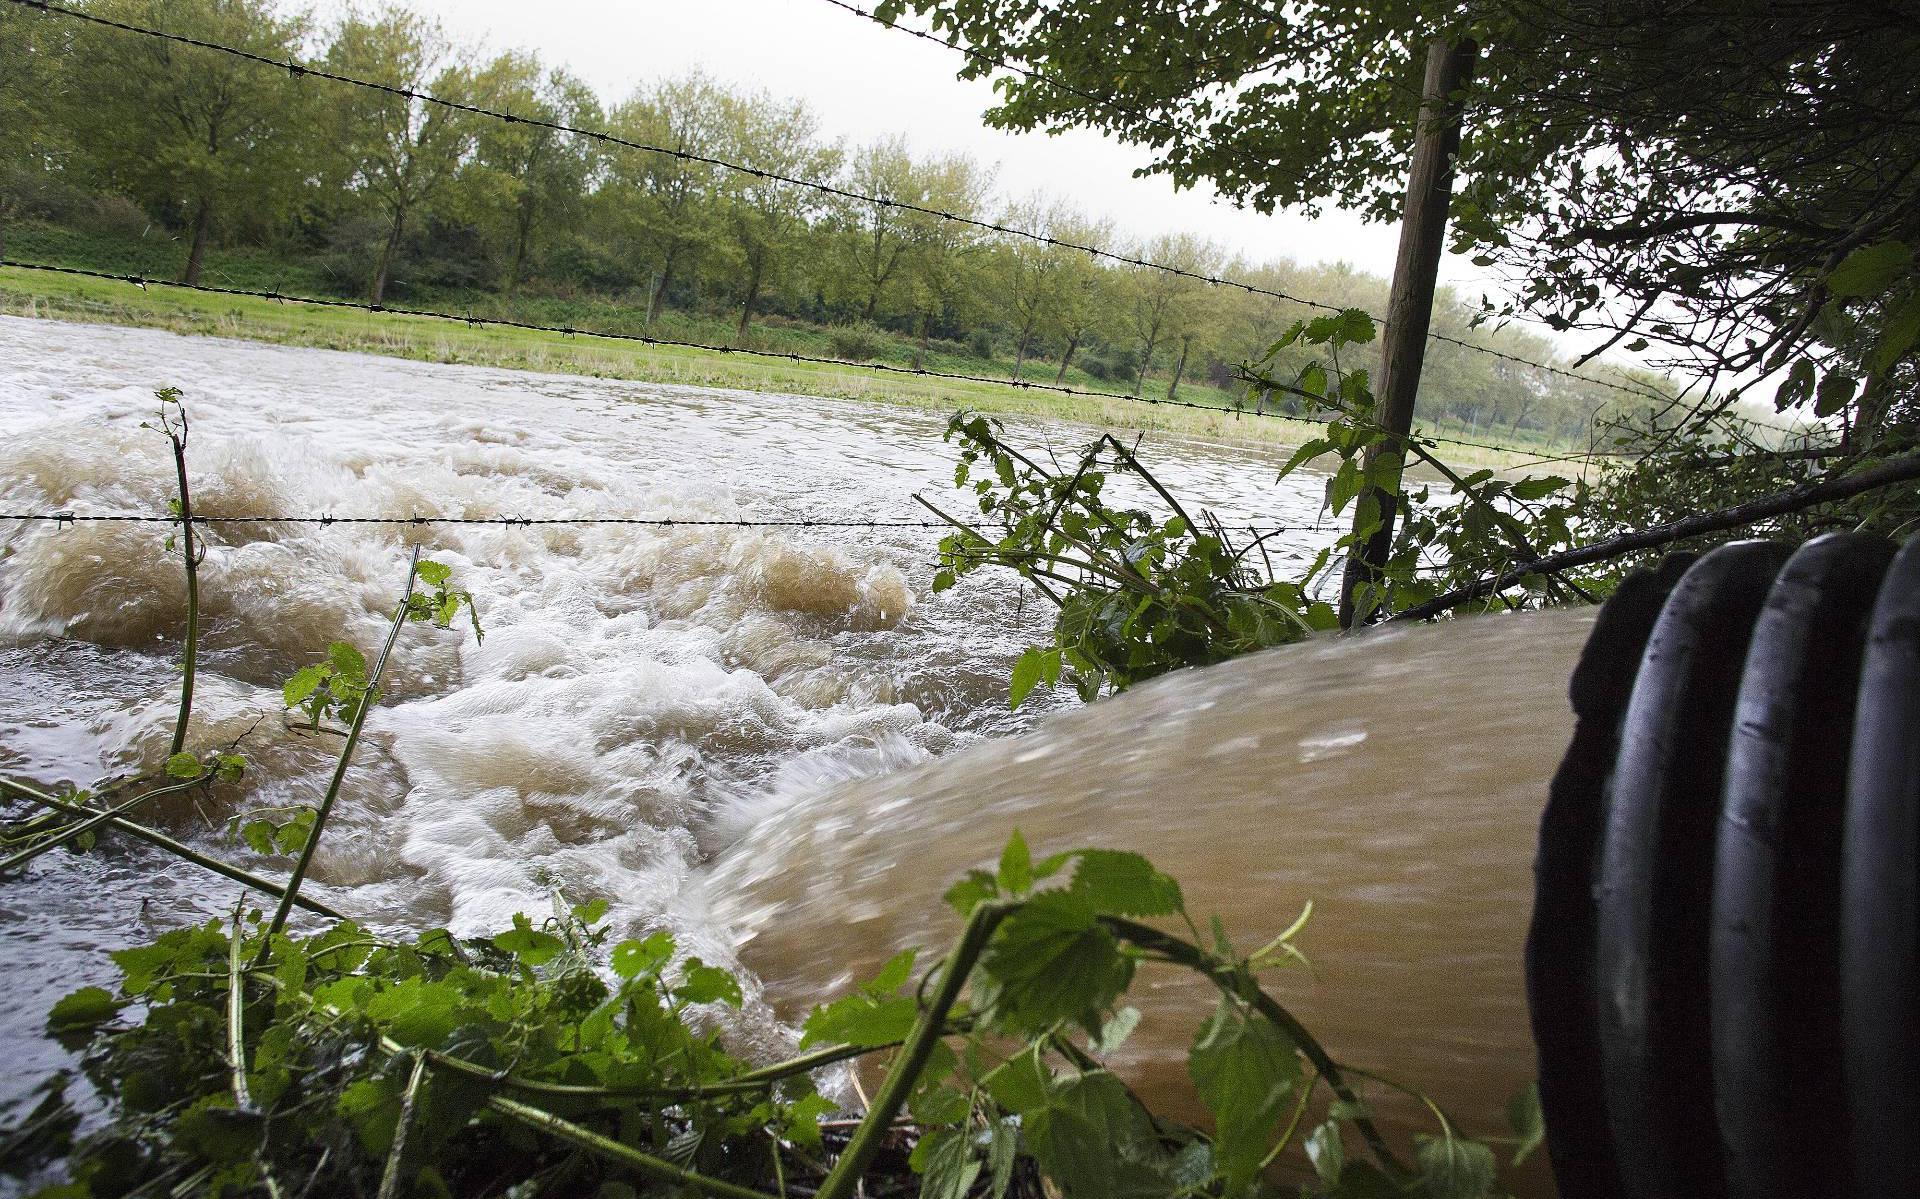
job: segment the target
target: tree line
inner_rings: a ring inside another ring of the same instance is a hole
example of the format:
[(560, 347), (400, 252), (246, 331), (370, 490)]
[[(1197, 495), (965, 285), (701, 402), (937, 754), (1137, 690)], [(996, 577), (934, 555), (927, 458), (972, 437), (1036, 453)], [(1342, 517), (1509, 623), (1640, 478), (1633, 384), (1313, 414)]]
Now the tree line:
[[(23, 134), (0, 143), (0, 228), (162, 229), (179, 242), (178, 277), (198, 284), (219, 250), (250, 246), (305, 265), (315, 288), (381, 305), (456, 301), (491, 313), (533, 303), (615, 300), (623, 328), (657, 326), (668, 312), (716, 323), (743, 346), (784, 324), (825, 328), (836, 357), (988, 360), (1009, 377), (1290, 410), (1288, 396), (1248, 395), (1234, 373), (1310, 311), (1295, 303), (1205, 283), (1217, 275), (1332, 304), (1383, 309), (1385, 282), (1344, 267), (1249, 261), (1202, 237), (1169, 231), (1140, 239), (1055, 197), (1002, 194), (992, 168), (964, 155), (918, 153), (902, 135), (856, 145), (830, 135), (805, 103), (728, 87), (700, 73), (644, 83), (623, 99), (604, 98), (577, 76), (522, 49), (486, 55), (401, 5), (346, 12), (331, 22), (272, 0), (91, 0), (83, 11), (380, 83), (394, 91), (347, 86), (220, 53), (8, 5), (0, 14), (8, 70), (0, 74), (0, 119)], [(1636, 402), (1620, 393), (1441, 342), (1429, 355), (1422, 418), (1473, 432), (1567, 442)], [(1077, 250), (777, 181), (770, 174), (803, 179), (1180, 268), (1186, 275), (1121, 264)], [(1518, 330), (1473, 330), (1468, 304), (1444, 297), (1435, 330), (1550, 363), (1552, 346)], [(614, 146), (528, 121), (568, 125), (694, 157)], [(528, 119), (508, 121), (428, 103), (423, 93)], [(740, 163), (764, 174), (727, 170), (701, 158)]]

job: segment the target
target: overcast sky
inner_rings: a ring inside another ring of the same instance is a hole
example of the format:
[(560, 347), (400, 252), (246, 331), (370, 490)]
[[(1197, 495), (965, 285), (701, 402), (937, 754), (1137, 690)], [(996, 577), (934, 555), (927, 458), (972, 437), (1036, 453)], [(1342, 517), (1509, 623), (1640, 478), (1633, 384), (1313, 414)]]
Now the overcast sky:
[[(963, 151), (996, 168), (1002, 197), (1041, 191), (1096, 215), (1110, 216), (1127, 235), (1188, 231), (1211, 237), (1253, 261), (1284, 257), (1306, 262), (1344, 261), (1382, 277), (1390, 273), (1398, 231), (1337, 212), (1312, 221), (1296, 215), (1263, 216), (1219, 201), (1208, 191), (1177, 192), (1164, 178), (1135, 179), (1130, 172), (1145, 161), (1144, 152), (1083, 130), (1057, 137), (1006, 134), (983, 126), (979, 115), (993, 102), (988, 85), (954, 78), (964, 59), (958, 52), (873, 23), (819, 0), (409, 0), (413, 8), (435, 15), (450, 34), (492, 50), (532, 48), (550, 64), (568, 66), (609, 99), (623, 98), (640, 84), (700, 68), (722, 82), (804, 100), (819, 113), (824, 134), (861, 142), (896, 133), (905, 134), (916, 153)], [(1443, 278), (1478, 286), (1478, 272), (1462, 258), (1443, 267)]]

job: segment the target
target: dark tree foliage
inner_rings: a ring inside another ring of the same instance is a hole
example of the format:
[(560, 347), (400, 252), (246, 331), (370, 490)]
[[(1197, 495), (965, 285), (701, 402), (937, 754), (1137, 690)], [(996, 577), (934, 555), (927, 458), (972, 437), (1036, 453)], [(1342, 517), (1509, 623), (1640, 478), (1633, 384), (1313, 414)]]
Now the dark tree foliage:
[(1786, 371), (1779, 402), (1850, 414), (1856, 431), (1870, 432), (1913, 402), (1912, 352), (1920, 326), (1911, 248), (1920, 236), (1920, 10), (1905, 3), (1832, 4), (1731, 0), (1675, 5), (1652, 0), (1353, 3), (1349, 0), (1304, 0), (1274, 9), (1240, 0), (1141, 6), (1126, 0), (888, 0), (876, 14), (889, 21), (911, 8), (972, 50), (962, 75), (992, 78), (1003, 100), (987, 117), (1002, 128), (1055, 130), (1092, 124), (1155, 153), (1143, 173), (1164, 173), (1181, 187), (1204, 183), (1260, 211), (1336, 201), (1378, 220), (1395, 220), (1415, 125), (1424, 44), (1435, 38), (1472, 38), (1482, 51), (1466, 100), (1467, 136), (1459, 160), (1454, 243), (1509, 271), (1515, 288), (1491, 316), (1524, 316), (1599, 334), (1596, 347), (1653, 348), (1717, 390), (1718, 408), (1760, 376)]

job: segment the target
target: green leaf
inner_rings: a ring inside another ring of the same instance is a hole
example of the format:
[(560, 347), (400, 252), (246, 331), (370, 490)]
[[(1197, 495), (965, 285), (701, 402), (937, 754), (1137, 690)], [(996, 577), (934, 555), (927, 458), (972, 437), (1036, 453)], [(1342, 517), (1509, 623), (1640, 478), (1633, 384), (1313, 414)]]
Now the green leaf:
[(1327, 483), (1326, 502), (1332, 513), (1337, 516), (1366, 486), (1359, 464), (1352, 458), (1344, 459), (1340, 467)]
[(1328, 1120), (1314, 1129), (1305, 1142), (1306, 1153), (1316, 1173), (1324, 1183), (1330, 1186), (1338, 1185), (1345, 1165), (1344, 1147), (1337, 1121)]
[(582, 925), (590, 928), (601, 920), (609, 909), (609, 902), (604, 898), (598, 897), (586, 903), (574, 906), (571, 910), (573, 917)]
[(1028, 1145), (1041, 1170), (1058, 1185), (1066, 1199), (1160, 1199), (1174, 1191), (1169, 1164), (1159, 1149), (1150, 1120), (1115, 1076), (1105, 1071), (1090, 1071), (1053, 1089), (1045, 1105), (1024, 1119)]
[(1089, 1051), (1102, 1055), (1114, 1053), (1122, 1046), (1139, 1024), (1141, 1017), (1140, 1009), (1130, 1006), (1122, 1006), (1102, 1026), (1097, 1037), (1089, 1044)]
[(1484, 1145), (1454, 1136), (1417, 1137), (1417, 1154), (1426, 1191), (1434, 1199), (1484, 1199), (1492, 1193), (1496, 1175), (1496, 1163), (1492, 1151)]
[(1312, 439), (1301, 445), (1288, 460), (1279, 472), (1278, 478), (1283, 479), (1301, 465), (1334, 449), (1333, 443), (1324, 439)]
[(1002, 889), (1015, 896), (1023, 895), (1031, 889), (1034, 879), (1029, 848), (1017, 827), (1012, 833), (999, 861), (998, 882)]
[(1514, 498), (1523, 501), (1532, 501), (1540, 499), (1571, 485), (1571, 480), (1558, 476), (1530, 476), (1513, 484), (1511, 492)]
[(491, 938), (494, 947), (504, 952), (516, 955), (525, 965), (537, 967), (552, 959), (564, 950), (565, 944), (558, 936), (532, 928), (525, 914), (515, 914), (514, 928)]
[(675, 940), (669, 932), (660, 929), (642, 940), (626, 940), (615, 946), (611, 954), (611, 966), (618, 977), (628, 980), (644, 975), (657, 975), (671, 959), (675, 950)]
[(1511, 1162), (1517, 1166), (1540, 1147), (1545, 1137), (1544, 1117), (1537, 1081), (1509, 1099), (1506, 1110), (1510, 1125), (1519, 1141)]
[(738, 1009), (743, 1004), (743, 992), (735, 976), (723, 968), (706, 964), (697, 957), (689, 957), (683, 968), (683, 983), (672, 992), (676, 998), (691, 1004), (703, 1004), (719, 1002)]
[(312, 695), (325, 680), (329, 672), (328, 668), (320, 665), (310, 665), (301, 668), (283, 684), (283, 698), (285, 706), (290, 708), (297, 706)]
[(1010, 707), (1017, 709), (1023, 701), (1042, 681), (1045, 664), (1045, 652), (1038, 648), (1030, 647), (1024, 651), (1016, 662), (1012, 673), (1010, 691)]
[(124, 1005), (109, 992), (99, 986), (88, 986), (71, 993), (59, 1000), (50, 1011), (46, 1023), (47, 1030), (52, 1034), (70, 1033), (89, 1030), (112, 1019)]
[(1037, 1042), (981, 1077), (982, 1085), (1002, 1109), (1021, 1116), (1037, 1110), (1046, 1104), (1053, 1087), (1052, 1076), (1041, 1054), (1041, 1047)]
[(1336, 347), (1346, 344), (1365, 344), (1373, 341), (1376, 335), (1375, 323), (1370, 315), (1361, 309), (1349, 308), (1338, 314), (1338, 322), (1333, 343)]
[(1230, 1192), (1244, 1188), (1252, 1179), (1277, 1134), (1290, 1094), (1300, 1081), (1301, 1069), (1295, 1044), (1265, 1018), (1250, 1018), (1236, 1001), (1223, 994), (1213, 1017), (1200, 1031), (1189, 1054), (1189, 1072), (1202, 1099), (1216, 1119), (1215, 1157)]
[(999, 887), (993, 876), (982, 870), (975, 869), (970, 871), (948, 889), (944, 896), (945, 901), (963, 917), (969, 916), (980, 903), (996, 899), (999, 895)]
[(1904, 242), (1890, 240), (1855, 250), (1834, 269), (1827, 279), (1828, 290), (1835, 296), (1845, 298), (1868, 298), (1880, 295), (1913, 266), (1913, 252)]
[(1815, 368), (1810, 359), (1802, 358), (1795, 361), (1786, 378), (1777, 390), (1775, 399), (1776, 409), (1782, 411), (1806, 402), (1813, 394), (1815, 383)]
[(415, 574), (423, 582), (432, 587), (438, 587), (449, 579), (452, 573), (452, 568), (439, 562), (423, 559), (418, 562), (415, 568)]
[(329, 664), (335, 674), (344, 680), (357, 683), (364, 682), (366, 673), (366, 663), (364, 657), (358, 649), (349, 643), (336, 641), (330, 645), (328, 651)]
[(1081, 897), (1068, 891), (1046, 891), (1020, 908), (1002, 923), (982, 960), (989, 995), (1002, 1019), (1015, 1028), (1038, 1035), (1063, 1021), (1072, 1021), (1096, 1035), (1112, 1005), (1131, 980), (1134, 964)]
[(1017, 1155), (1018, 1141), (1018, 1122), (1010, 1117), (995, 1120), (990, 1130), (987, 1159), (990, 1178), (989, 1199), (1001, 1199), (1007, 1192)]
[(1852, 399), (1857, 388), (1857, 380), (1844, 372), (1830, 371), (1819, 380), (1814, 411), (1817, 416), (1829, 416), (1841, 411)]
[(1077, 853), (1078, 863), (1071, 886), (1096, 912), (1137, 917), (1173, 915), (1183, 909), (1183, 900), (1178, 881), (1154, 868), (1144, 856), (1130, 852), (1107, 850), (1087, 850)]
[(1869, 365), (1872, 372), (1878, 374), (1886, 372), (1910, 352), (1920, 340), (1920, 289), (1916, 289), (1892, 308), (1885, 319), (1879, 340), (1873, 352)]
[(183, 779), (197, 778), (204, 773), (204, 768), (200, 760), (192, 753), (182, 752), (170, 756), (165, 763), (165, 771), (168, 776)]
[(918, 1004), (911, 995), (880, 997), (868, 994), (856, 994), (839, 999), (815, 1009), (804, 1022), (800, 1047), (804, 1049), (819, 1045), (844, 1044), (877, 1046), (905, 1039), (919, 1016)]
[(983, 1166), (972, 1153), (969, 1137), (964, 1133), (946, 1129), (936, 1129), (923, 1136), (911, 1155), (910, 1164), (915, 1171), (921, 1173), (920, 1199), (965, 1199)]
[(787, 1137), (804, 1149), (818, 1153), (822, 1148), (820, 1121), (837, 1108), (832, 1101), (814, 1091), (789, 1106), (784, 1124)]

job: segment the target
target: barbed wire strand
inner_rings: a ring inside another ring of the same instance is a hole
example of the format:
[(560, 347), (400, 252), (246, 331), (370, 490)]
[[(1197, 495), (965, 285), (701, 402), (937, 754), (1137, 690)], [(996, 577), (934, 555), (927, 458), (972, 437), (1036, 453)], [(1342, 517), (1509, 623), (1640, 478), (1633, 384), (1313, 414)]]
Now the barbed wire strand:
[[(1, 267), (128, 283), (144, 289), (157, 286), (199, 293), (438, 320), (480, 328), (492, 325), (519, 330), (633, 343), (660, 348), (687, 349), (956, 382), (966, 382), (1079, 397), (1196, 410), (1224, 416), (1288, 421), (1321, 426), (1331, 423), (1327, 418), (1221, 406), (1174, 399), (1085, 390), (1069, 386), (870, 362), (859, 363), (798, 353), (658, 338), (646, 335), (542, 324), (509, 318), (489, 317), (253, 289), (223, 287), (67, 266), (0, 259)], [(1540, 451), (1426, 432), (1415, 432), (1416, 439), (1523, 456), (1537, 455)], [(1601, 450), (1569, 454), (1568, 458), (1595, 459), (1617, 456)]]
[[(931, 529), (954, 530), (951, 521), (907, 518), (852, 519), (848, 518), (765, 518), (743, 519), (639, 517), (499, 517), (308, 515), (196, 515), (191, 518), (194, 525), (255, 524), (342, 525), (547, 527), (556, 526), (638, 526), (664, 528), (714, 528)], [(71, 525), (83, 523), (129, 523), (179, 525), (181, 517), (168, 513), (0, 512), (0, 520)], [(1266, 535), (1293, 532), (1335, 532), (1324, 524), (1292, 524), (1270, 525), (1230, 521), (1217, 524), (1227, 531)]]
[[(824, 0), (827, 4), (891, 30), (952, 49), (974, 60), (1004, 69), (1143, 123), (1159, 127), (1177, 137), (1184, 133), (1175, 122), (1123, 104), (1115, 97), (1100, 95), (1074, 86), (1052, 74), (981, 52), (953, 38), (894, 22), (846, 0)], [(1428, 331), (1428, 340), (1449, 344), (1506, 361), (1601, 386), (1614, 388), (1642, 398), (1664, 403), (1667, 399), (1645, 388), (1595, 378), (1442, 333)], [(1807, 430), (1741, 417), (1753, 426), (1791, 435), (1803, 435)], [(1341, 311), (1340, 307), (1275, 292), (1261, 292), (1276, 295), (1323, 311)], [(1301, 46), (1307, 53), (1323, 48), (1337, 35), (1337, 31)], [(1278, 21), (1278, 14), (1265, 14), (1239, 5), (1255, 18)], [(1385, 318), (1369, 312), (1370, 318), (1384, 325)]]
[[(811, 190), (855, 202), (895, 208), (1008, 236), (1086, 253), (1121, 264), (1170, 274), (1215, 286), (1273, 298), (1328, 312), (1342, 311), (1338, 306), (1239, 280), (1199, 272), (903, 200), (862, 194), (833, 184), (799, 178), (684, 149), (655, 145), (539, 117), (525, 116), (315, 67), (290, 59), (278, 59), (220, 43), (124, 22), (40, 0), (7, 0), (11, 3), (129, 33), (220, 53), (288, 72), (296, 78), (313, 77), (349, 86), (360, 87), (477, 116), (536, 127), (638, 151), (664, 155)], [(1666, 398), (1642, 387), (1599, 378), (1533, 360), (1442, 333), (1430, 332), (1427, 338), (1551, 374), (1662, 403)]]

